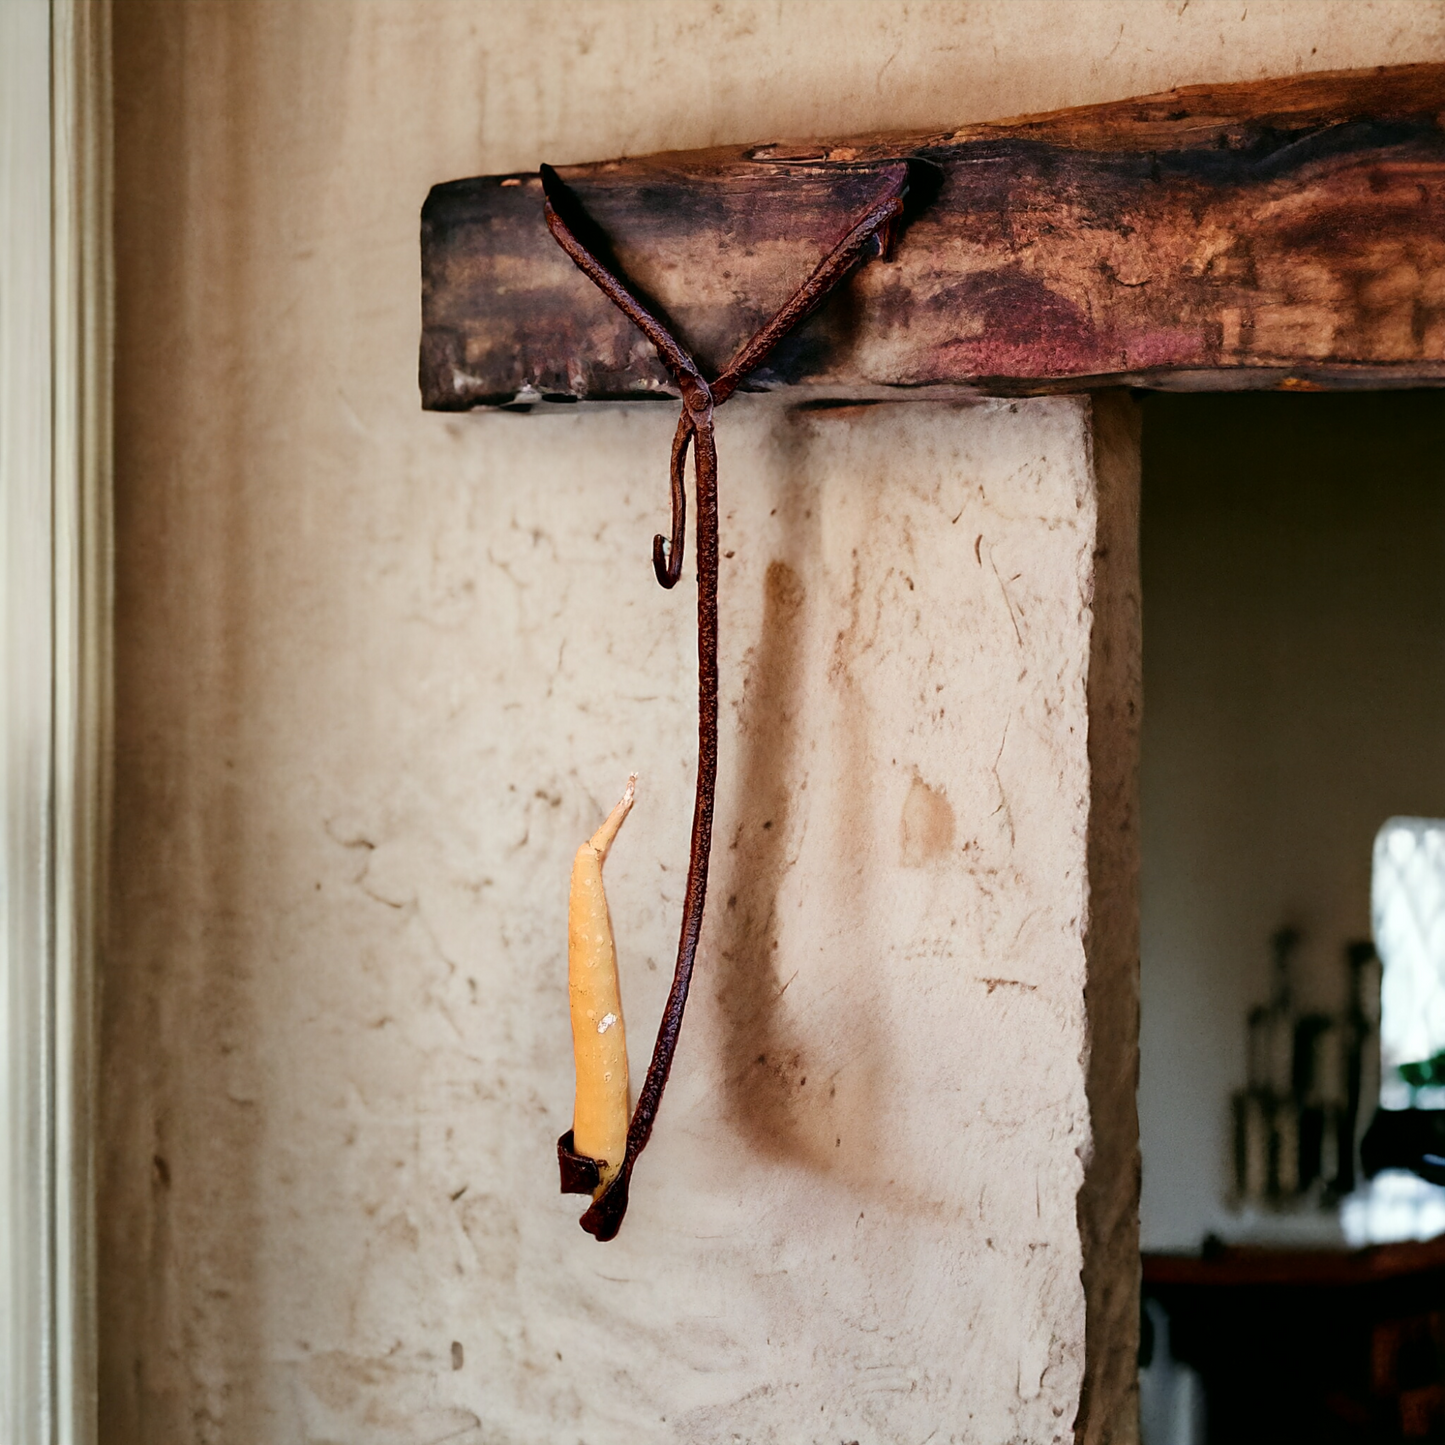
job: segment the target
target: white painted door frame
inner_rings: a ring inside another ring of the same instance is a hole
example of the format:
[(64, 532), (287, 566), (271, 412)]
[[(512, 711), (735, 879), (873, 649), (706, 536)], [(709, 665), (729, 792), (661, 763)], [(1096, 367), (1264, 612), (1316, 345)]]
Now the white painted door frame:
[(0, 1439), (42, 1445), (90, 1445), (95, 1435), (95, 1346), (93, 1212), (93, 977), (101, 928), (108, 785), (110, 697), (110, 376), (111, 356), (109, 0), (0, 0), (0, 820), (0, 1316)]

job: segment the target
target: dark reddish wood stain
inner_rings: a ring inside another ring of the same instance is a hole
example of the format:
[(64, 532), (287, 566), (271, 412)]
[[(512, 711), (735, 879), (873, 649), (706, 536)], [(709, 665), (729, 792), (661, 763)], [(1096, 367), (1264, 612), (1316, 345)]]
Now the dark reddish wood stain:
[[(1372, 387), (1445, 383), (1445, 65), (1419, 65), (1212, 87), (935, 134), (677, 153), (569, 168), (561, 173), (605, 236), (615, 260), (709, 373), (781, 305), (876, 187), (880, 162), (910, 160), (910, 213), (888, 261), (871, 263), (785, 341), (745, 385), (747, 389), (798, 388), (840, 398), (982, 393), (1016, 395), (1124, 384), (1192, 389), (1274, 386)], [(574, 268), (547, 233), (537, 175), (462, 180), (435, 187), (422, 210), (423, 318), (420, 378), (424, 406), (441, 411), (540, 400), (628, 400), (678, 394), (649, 344)]]
[(1426, 1241), (1409, 1241), (1354, 1250), (1289, 1250), (1247, 1246), (1229, 1246), (1207, 1256), (1146, 1253), (1142, 1256), (1144, 1285), (1158, 1287), (1176, 1286), (1249, 1287), (1289, 1285), (1336, 1286), (1365, 1284), (1433, 1271), (1445, 1271), (1445, 1238)]

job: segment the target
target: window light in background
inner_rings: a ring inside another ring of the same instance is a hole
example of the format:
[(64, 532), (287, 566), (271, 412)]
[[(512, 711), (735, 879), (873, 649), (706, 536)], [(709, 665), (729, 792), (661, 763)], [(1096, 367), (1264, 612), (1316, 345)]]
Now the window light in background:
[(1372, 921), (1375, 943), (1383, 964), (1381, 995), (1381, 1104), (1383, 1108), (1438, 1107), (1445, 1103), (1444, 1090), (1435, 1088), (1413, 1091), (1399, 1073), (1400, 1066), (1428, 1060), (1445, 1050), (1445, 820), (1397, 817), (1386, 821), (1375, 838), (1372, 875)]
[[(1380, 1107), (1391, 1110), (1445, 1107), (1445, 1087), (1413, 1087), (1400, 1072), (1402, 1065), (1419, 1065), (1445, 1053), (1445, 819), (1397, 817), (1386, 821), (1375, 838), (1372, 873), (1372, 927), (1382, 966), (1380, 1038)], [(1356, 1245), (1431, 1238), (1445, 1232), (1445, 1189), (1404, 1170), (1386, 1169), (1342, 1202), (1341, 1225), (1348, 1243)]]

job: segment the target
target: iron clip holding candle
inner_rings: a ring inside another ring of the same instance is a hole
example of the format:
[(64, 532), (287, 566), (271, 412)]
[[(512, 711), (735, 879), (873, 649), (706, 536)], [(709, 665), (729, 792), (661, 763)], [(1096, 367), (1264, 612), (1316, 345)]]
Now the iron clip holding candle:
[(653, 561), (658, 583), (669, 589), (681, 578), (685, 522), (685, 467), (689, 448), (694, 455), (697, 519), (699, 750), (690, 857), (675, 971), (647, 1074), (624, 1133), (628, 1085), (624, 1028), (611, 926), (602, 885), (602, 863), (633, 800), (635, 776), (615, 811), (576, 855), (569, 904), (569, 985), (577, 1078), (575, 1125), (557, 1141), (562, 1192), (593, 1195), (580, 1225), (601, 1242), (615, 1238), (627, 1210), (631, 1173), (651, 1134), (677, 1046), (703, 919), (714, 807), (718, 737), (718, 508), (714, 413), (789, 332), (862, 260), (886, 253), (894, 224), (902, 214), (908, 176), (906, 161), (877, 167), (884, 189), (780, 310), (744, 345), (711, 384), (684, 349), (616, 274), (578, 237), (593, 230), (575, 198), (551, 167), (541, 166), (546, 222), (554, 238), (580, 270), (643, 332), (680, 389), (683, 405), (671, 451), (671, 535), (654, 538)]

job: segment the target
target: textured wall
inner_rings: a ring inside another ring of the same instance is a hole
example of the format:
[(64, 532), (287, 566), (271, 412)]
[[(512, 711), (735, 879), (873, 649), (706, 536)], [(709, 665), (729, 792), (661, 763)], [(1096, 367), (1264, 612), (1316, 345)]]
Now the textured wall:
[(1075, 1204), (1096, 1084), (1084, 1061), (1086, 717), (1095, 476), (1083, 403), (790, 415), (739, 400), (723, 414), (725, 751), (714, 899), (692, 1025), (623, 1238), (599, 1248), (555, 1191), (550, 1148), (570, 1109), (561, 943), (567, 860), (633, 764), (644, 772), (642, 801), (610, 865), (635, 1045), (644, 1052), (669, 965), (684, 852), (692, 727), (689, 598), (656, 590), (647, 562), (671, 421), (659, 411), (546, 419), (424, 417), (416, 406), (417, 210), (430, 182), (458, 175), (674, 145), (966, 120), (1204, 80), (1441, 54), (1442, 6), (1424, 3), (811, 5), (117, 4), (118, 755), (114, 933), (105, 974), (101, 1230), (104, 1440), (118, 1442), (697, 1440), (1043, 1440), (1067, 1435), (1078, 1402), (1084, 1320)]

